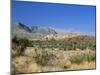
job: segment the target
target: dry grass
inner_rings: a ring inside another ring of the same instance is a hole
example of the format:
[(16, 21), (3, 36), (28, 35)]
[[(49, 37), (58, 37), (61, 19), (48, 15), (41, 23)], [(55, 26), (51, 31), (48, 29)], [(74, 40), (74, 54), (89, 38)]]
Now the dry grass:
[(76, 70), (89, 69), (95, 69), (96, 68), (95, 63), (96, 62), (83, 62), (79, 64), (72, 64), (69, 66), (70, 67), (66, 69), (68, 70)]
[[(84, 51), (71, 51), (67, 53), (67, 55), (69, 59), (69, 60), (71, 63), (70, 64), (66, 64), (64, 65), (64, 69), (71, 70), (75, 70), (79, 69), (77, 70), (86, 69), (95, 69), (96, 68), (95, 63), (96, 57), (94, 56), (96, 56), (94, 51), (86, 50)], [(69, 53), (69, 54), (68, 55), (68, 53)]]
[[(84, 61), (78, 64), (76, 63), (70, 63), (72, 62), (68, 59), (70, 56), (79, 55), (77, 54), (81, 55), (79, 54), (89, 53), (90, 51), (88, 50), (86, 50), (82, 51), (56, 51), (55, 55), (59, 58), (48, 61), (48, 63), (46, 64), (49, 64), (44, 66), (39, 64), (34, 60), (36, 59), (30, 56), (22, 56), (16, 57), (12, 60), (12, 64), (13, 64), (17, 72), (25, 73), (38, 72), (43, 72), (52, 71), (56, 71), (71, 70), (75, 70), (90, 69), (95, 69), (95, 61), (89, 61), (91, 62)], [(91, 52), (95, 54), (96, 53), (92, 51)]]
[(35, 63), (32, 63), (27, 66), (26, 65), (22, 67), (18, 66), (20, 67), (16, 70), (19, 71), (17, 72), (26, 73), (39, 72), (41, 72), (41, 67)]
[(14, 66), (17, 72), (24, 73), (36, 72), (40, 72), (41, 70), (41, 66), (38, 65), (33, 58), (25, 56), (20, 56), (15, 58), (14, 58), (12, 63)]
[(96, 57), (95, 52), (89, 51), (87, 53), (87, 51), (83, 53), (76, 54), (69, 56), (69, 62), (70, 60), (72, 64), (73, 63), (79, 64), (86, 61), (87, 62), (91, 62), (96, 60)]

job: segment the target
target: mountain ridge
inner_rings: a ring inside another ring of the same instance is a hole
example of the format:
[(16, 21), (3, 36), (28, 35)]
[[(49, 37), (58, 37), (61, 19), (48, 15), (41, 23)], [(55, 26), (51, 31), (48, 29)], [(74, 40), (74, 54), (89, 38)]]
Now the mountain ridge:
[(53, 34), (53, 35), (58, 34), (55, 30), (48, 27), (34, 26), (28, 26), (24, 24), (23, 24), (20, 22), (17, 23), (13, 25), (12, 24), (11, 30), (12, 28), (12, 36), (17, 36), (22, 38), (35, 39), (40, 39), (44, 36), (48, 35)]
[(39, 40), (44, 40), (48, 39), (48, 40), (52, 39), (59, 40), (66, 40), (64, 39), (68, 40), (70, 38), (71, 39), (75, 38), (73, 39), (86, 39), (90, 38), (90, 39), (94, 37), (87, 35), (87, 36), (82, 34), (74, 33), (65, 33), (67, 34), (61, 33), (63, 34), (58, 33), (55, 29), (48, 27), (34, 26), (30, 26), (23, 24), (20, 22), (17, 23), (13, 25), (12, 25), (11, 29), (12, 27), (12, 38), (15, 36), (17, 36), (21, 38), (27, 38), (33, 40), (37, 39), (37, 40), (41, 39)]

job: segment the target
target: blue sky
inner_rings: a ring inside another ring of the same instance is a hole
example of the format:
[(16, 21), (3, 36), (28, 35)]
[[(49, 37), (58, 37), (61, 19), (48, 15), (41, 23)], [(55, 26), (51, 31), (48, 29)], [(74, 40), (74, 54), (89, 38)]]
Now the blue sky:
[(71, 33), (77, 33), (90, 34), (95, 35), (95, 15), (96, 11), (94, 10), (96, 10), (95, 6), (86, 6), (80, 5), (64, 4), (45, 3), (31, 2), (27, 2), (17, 1), (13, 1), (12, 4), (11, 9), (12, 7), (12, 22), (14, 23), (18, 22), (22, 22), (23, 24), (36, 26), (50, 27), (55, 29), (60, 32)]

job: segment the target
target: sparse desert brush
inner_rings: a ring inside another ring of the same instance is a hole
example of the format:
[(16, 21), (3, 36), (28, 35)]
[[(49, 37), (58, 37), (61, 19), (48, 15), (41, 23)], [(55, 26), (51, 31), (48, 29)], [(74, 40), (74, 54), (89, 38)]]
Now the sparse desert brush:
[(83, 56), (79, 55), (73, 55), (69, 57), (69, 61), (70, 59), (71, 63), (75, 63), (78, 64), (82, 62), (83, 62)]
[(90, 62), (95, 61), (96, 60), (96, 56), (94, 52), (89, 52), (91, 51), (83, 53), (70, 56), (69, 59), (71, 62), (72, 63), (80, 64), (81, 63), (85, 61)]
[(53, 50), (49, 50), (47, 47), (46, 49), (36, 50), (34, 51), (36, 51), (36, 55), (35, 59), (36, 63), (43, 66), (47, 65), (50, 61), (51, 60), (56, 59), (56, 55), (51, 51)]
[(87, 62), (95, 61), (96, 60), (96, 56), (95, 52), (94, 52), (88, 51), (90, 52), (84, 53), (84, 60), (89, 61)]

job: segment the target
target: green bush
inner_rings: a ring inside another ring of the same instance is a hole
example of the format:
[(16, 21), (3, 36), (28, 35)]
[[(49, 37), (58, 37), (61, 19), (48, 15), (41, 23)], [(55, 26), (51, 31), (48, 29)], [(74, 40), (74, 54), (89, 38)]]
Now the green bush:
[(24, 50), (26, 47), (32, 46), (32, 42), (26, 38), (18, 38), (16, 35), (13, 39), (12, 37), (12, 53), (16, 53), (12, 55), (15, 55), (13, 56), (19, 55), (17, 56), (21, 55), (21, 54)]
[(74, 56), (70, 56), (69, 61), (70, 59), (71, 63), (75, 63), (78, 64), (82, 62), (83, 62), (83, 56), (79, 55), (72, 55)]
[(94, 41), (83, 41), (85, 40), (80, 41), (76, 40), (77, 41), (71, 41), (65, 40), (67, 41), (55, 40), (43, 41), (37, 40), (35, 40), (31, 42), (33, 43), (31, 44), (43, 47), (45, 46), (47, 48), (59, 48), (65, 51), (66, 50), (76, 50), (77, 48), (83, 50), (87, 49), (87, 48), (92, 50), (96, 50), (95, 49), (96, 46)]
[(84, 60), (89, 62), (97, 60), (96, 59), (96, 54), (92, 52), (88, 52), (90, 53), (85, 53), (84, 56)]
[(72, 63), (80, 64), (81, 63), (85, 61), (89, 62), (94, 61), (96, 60), (96, 56), (95, 53), (91, 52), (87, 53), (84, 53), (76, 55), (73, 55), (69, 57), (69, 59), (71, 62)]

